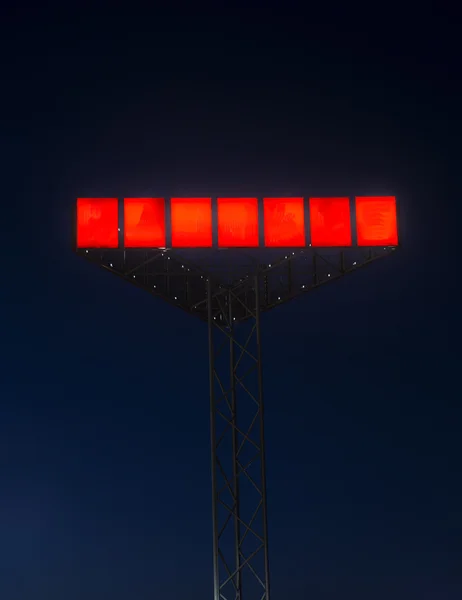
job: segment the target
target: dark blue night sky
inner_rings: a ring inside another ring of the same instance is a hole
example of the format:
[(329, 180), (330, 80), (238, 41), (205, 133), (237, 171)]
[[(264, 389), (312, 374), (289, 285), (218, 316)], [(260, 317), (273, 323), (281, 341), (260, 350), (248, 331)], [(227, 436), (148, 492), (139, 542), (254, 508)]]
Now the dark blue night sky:
[(460, 76), (453, 15), (436, 13), (421, 4), (418, 15), (387, 14), (382, 4), (355, 15), (350, 7), (321, 9), (293, 3), (230, 3), (207, 8), (120, 9), (117, 3), (68, 3), (61, 9), (23, 3), (2, 9), (1, 150), (3, 193), (0, 225), (3, 243), (0, 300), (0, 598), (4, 600), (203, 599), (212, 597), (210, 464), (207, 341), (205, 325), (75, 256), (72, 251), (72, 211), (77, 196), (274, 195), (395, 194), (400, 204), (402, 249), (391, 257), (263, 316), (272, 599), (353, 600), (454, 600), (462, 598), (461, 408), (456, 340), (458, 271), (445, 234), (455, 203), (451, 178), (459, 148), (450, 141), (460, 124)]

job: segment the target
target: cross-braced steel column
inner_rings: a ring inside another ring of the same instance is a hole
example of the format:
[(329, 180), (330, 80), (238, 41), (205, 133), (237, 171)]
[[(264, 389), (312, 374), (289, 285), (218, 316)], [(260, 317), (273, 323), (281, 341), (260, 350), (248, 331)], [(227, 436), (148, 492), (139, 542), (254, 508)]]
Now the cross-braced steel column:
[[(259, 281), (258, 276), (240, 291), (234, 288), (223, 294), (223, 289), (214, 291), (213, 281), (208, 280), (208, 320), (210, 367), (211, 442), (212, 448), (214, 600), (270, 600), (269, 582), (265, 455), (262, 382)], [(250, 317), (246, 322), (236, 326), (236, 314), (242, 314), (242, 308)]]

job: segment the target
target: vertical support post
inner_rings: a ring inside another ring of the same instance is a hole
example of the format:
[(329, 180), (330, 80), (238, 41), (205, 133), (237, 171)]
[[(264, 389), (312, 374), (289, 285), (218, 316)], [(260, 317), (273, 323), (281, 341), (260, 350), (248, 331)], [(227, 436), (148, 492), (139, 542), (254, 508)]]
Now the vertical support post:
[(262, 518), (265, 543), (264, 548), (264, 566), (265, 574), (266, 596), (265, 600), (270, 600), (269, 556), (268, 549), (268, 528), (267, 505), (266, 461), (266, 453), (264, 423), (263, 381), (262, 364), (261, 322), (260, 287), (259, 275), (255, 275), (255, 301), (256, 307), (255, 311), (256, 329), (257, 346), (259, 390), (260, 420), (261, 469), (262, 508)]
[(232, 424), (233, 434), (232, 446), (233, 460), (233, 474), (234, 508), (235, 562), (236, 578), (236, 596), (235, 600), (242, 600), (242, 580), (240, 567), (241, 563), (240, 504), (239, 481), (238, 440), (237, 403), (237, 399), (235, 373), (235, 352), (234, 329), (233, 298), (230, 291), (227, 298), (228, 306), (228, 323), (230, 332), (229, 343), (230, 375), (229, 377), (231, 392)]
[(216, 436), (216, 418), (215, 385), (214, 381), (215, 377), (213, 333), (212, 286), (210, 276), (207, 281), (207, 299), (208, 321), (209, 362), (210, 407), (211, 448), (212, 505), (213, 548), (213, 581), (214, 593), (213, 600), (220, 600), (219, 563), (219, 553), (218, 542), (219, 538), (218, 525), (218, 494), (216, 477), (217, 467), (217, 460), (216, 449), (217, 445)]
[[(210, 393), (212, 464), (214, 600), (269, 600), (269, 584), (266, 479), (261, 352), (260, 295), (258, 278), (250, 278), (234, 289), (214, 288), (210, 278), (207, 283), (208, 325), (210, 361)], [(246, 315), (246, 324), (234, 326), (240, 315)]]

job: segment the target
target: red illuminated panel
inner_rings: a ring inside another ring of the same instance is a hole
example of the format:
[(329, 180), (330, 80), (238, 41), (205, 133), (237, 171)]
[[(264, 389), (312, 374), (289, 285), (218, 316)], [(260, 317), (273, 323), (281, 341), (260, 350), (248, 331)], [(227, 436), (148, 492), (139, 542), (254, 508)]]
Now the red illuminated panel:
[(77, 242), (77, 248), (118, 248), (118, 198), (79, 198), (77, 201), (77, 224), (76, 228)]
[(387, 196), (389, 197), (356, 197), (356, 213), (357, 241), (359, 246), (393, 246), (398, 244), (396, 201), (395, 197)]
[(305, 232), (304, 205), (303, 198), (264, 198), (264, 242), (266, 247), (296, 247), (305, 246)]
[(212, 219), (211, 198), (171, 198), (171, 205), (172, 247), (212, 247)]
[(349, 198), (310, 198), (310, 219), (311, 241), (312, 246), (322, 247), (337, 246), (352, 246), (352, 241)]
[(258, 202), (256, 198), (218, 198), (218, 243), (219, 247), (256, 247), (259, 245), (258, 222)]
[(166, 243), (165, 218), (165, 203), (163, 198), (124, 198), (124, 245), (126, 248), (157, 247), (165, 247)]

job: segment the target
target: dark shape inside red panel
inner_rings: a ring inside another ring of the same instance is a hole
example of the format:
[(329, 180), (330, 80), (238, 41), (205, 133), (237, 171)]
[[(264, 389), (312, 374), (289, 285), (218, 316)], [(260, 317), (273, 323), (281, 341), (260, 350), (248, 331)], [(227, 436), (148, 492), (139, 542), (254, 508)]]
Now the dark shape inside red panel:
[(196, 247), (212, 247), (212, 217), (211, 198), (171, 198), (171, 213), (172, 247), (178, 247), (189, 248)]
[(129, 248), (156, 247), (165, 247), (166, 243), (165, 212), (165, 202), (163, 198), (124, 198), (124, 247)]
[(258, 202), (257, 198), (218, 198), (218, 243), (219, 247), (258, 247), (259, 243), (258, 210)]
[(76, 226), (77, 244), (77, 248), (118, 248), (118, 198), (79, 198), (77, 201), (77, 222)]
[(386, 196), (388, 197), (356, 197), (356, 216), (357, 240), (359, 246), (393, 246), (398, 245), (397, 214), (396, 209), (396, 197)]
[(328, 247), (351, 246), (352, 241), (349, 198), (310, 198), (310, 219), (311, 245), (315, 247)]
[(306, 245), (305, 233), (304, 202), (303, 198), (264, 198), (264, 242), (266, 247), (302, 247)]

